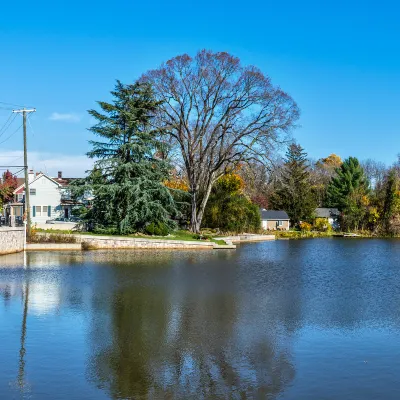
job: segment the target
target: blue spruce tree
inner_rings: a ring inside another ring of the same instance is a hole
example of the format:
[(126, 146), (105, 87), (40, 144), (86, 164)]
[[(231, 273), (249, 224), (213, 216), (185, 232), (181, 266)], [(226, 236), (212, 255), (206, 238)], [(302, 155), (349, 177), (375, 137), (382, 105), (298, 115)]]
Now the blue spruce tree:
[(156, 110), (160, 103), (155, 100), (151, 86), (146, 83), (135, 83), (131, 85), (125, 85), (118, 81), (115, 88), (111, 93), (114, 99), (111, 103), (97, 102), (102, 111), (90, 110), (89, 114), (98, 121), (89, 130), (99, 137), (99, 141), (89, 141), (93, 149), (87, 153), (90, 158), (96, 159), (95, 168), (86, 180), (85, 191), (89, 187), (94, 196), (93, 206), (88, 216), (96, 226), (122, 234), (144, 231), (149, 227), (165, 234), (175, 226), (172, 219), (177, 213), (174, 201), (169, 190), (163, 183), (168, 177), (171, 166), (165, 158), (166, 144), (159, 139), (161, 133), (153, 130), (151, 121)]

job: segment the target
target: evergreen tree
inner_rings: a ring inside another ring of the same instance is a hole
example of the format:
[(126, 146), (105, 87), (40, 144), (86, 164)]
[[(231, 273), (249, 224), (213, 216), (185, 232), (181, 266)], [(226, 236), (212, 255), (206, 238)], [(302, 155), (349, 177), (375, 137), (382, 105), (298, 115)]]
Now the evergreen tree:
[(349, 157), (344, 161), (340, 167), (336, 169), (336, 176), (332, 177), (327, 191), (328, 195), (328, 205), (331, 207), (337, 207), (343, 214), (343, 219), (344, 227), (358, 229), (364, 218), (367, 212), (369, 188), (368, 181), (360, 164), (357, 158), (353, 157)]
[(285, 163), (282, 172), (281, 180), (277, 184), (277, 189), (271, 200), (271, 204), (273, 208), (286, 211), (290, 217), (292, 225), (298, 225), (300, 221), (310, 219), (312, 216), (316, 207), (316, 203), (311, 191), (310, 174), (308, 165), (307, 154), (301, 146), (297, 144), (292, 144), (287, 151)]
[(126, 234), (139, 231), (144, 231), (149, 224), (162, 224), (170, 228), (175, 227), (171, 217), (176, 214), (175, 205), (169, 189), (162, 183), (167, 179), (171, 168), (167, 161), (156, 155), (164, 151), (165, 144), (156, 139), (159, 133), (151, 130), (151, 119), (160, 103), (154, 99), (152, 88), (149, 84), (138, 82), (132, 85), (125, 85), (118, 81), (115, 90), (111, 92), (114, 98), (112, 103), (98, 102), (102, 112), (94, 110), (88, 112), (99, 122), (89, 130), (104, 140), (102, 141), (90, 141), (93, 148), (88, 154), (89, 157), (97, 159), (94, 169), (79, 190), (91, 190), (94, 196), (93, 206), (89, 215), (98, 226), (106, 228), (114, 228), (119, 234)]
[(385, 234), (392, 234), (397, 233), (394, 228), (396, 224), (393, 223), (398, 215), (400, 206), (400, 202), (398, 188), (398, 179), (394, 170), (391, 170), (385, 181), (384, 186), (385, 194), (382, 211), (381, 220), (382, 224), (382, 228)]

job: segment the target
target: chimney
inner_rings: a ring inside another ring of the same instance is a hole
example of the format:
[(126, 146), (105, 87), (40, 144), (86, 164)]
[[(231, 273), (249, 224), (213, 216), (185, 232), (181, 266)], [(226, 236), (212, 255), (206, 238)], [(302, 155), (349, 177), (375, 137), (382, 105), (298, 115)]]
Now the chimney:
[(34, 179), (35, 175), (33, 170), (29, 170), (28, 177), (28, 183), (31, 183)]
[(58, 171), (58, 179), (62, 179), (62, 171)]

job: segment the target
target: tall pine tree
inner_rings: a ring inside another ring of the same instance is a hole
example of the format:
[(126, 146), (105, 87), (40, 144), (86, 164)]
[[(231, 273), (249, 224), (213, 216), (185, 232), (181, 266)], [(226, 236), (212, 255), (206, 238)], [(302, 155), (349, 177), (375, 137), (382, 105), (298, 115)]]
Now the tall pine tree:
[(316, 202), (310, 189), (310, 173), (308, 165), (307, 154), (301, 146), (297, 144), (291, 144), (287, 152), (285, 163), (283, 169), (281, 178), (277, 185), (277, 189), (271, 200), (271, 204), (273, 208), (286, 211), (290, 218), (292, 225), (298, 225), (300, 221), (311, 219), (316, 206)]
[(340, 211), (344, 211), (348, 205), (349, 200), (349, 196), (358, 191), (364, 194), (368, 193), (368, 182), (363, 170), (357, 158), (353, 157), (349, 157), (344, 161), (340, 167), (336, 169), (336, 176), (333, 176), (328, 187), (328, 202), (330, 207), (337, 207)]
[(384, 200), (382, 210), (381, 220), (383, 232), (388, 235), (393, 235), (398, 233), (398, 225), (397, 221), (400, 207), (400, 202), (398, 188), (398, 179), (394, 170), (392, 169), (389, 174), (385, 180), (384, 185)]
[(174, 224), (171, 219), (177, 212), (174, 202), (169, 190), (163, 183), (168, 177), (170, 169), (169, 163), (156, 155), (164, 152), (164, 144), (157, 139), (159, 132), (151, 131), (151, 119), (160, 103), (154, 99), (152, 88), (149, 84), (138, 82), (132, 85), (125, 85), (118, 81), (115, 90), (111, 92), (114, 98), (112, 103), (98, 102), (102, 112), (94, 110), (88, 111), (98, 122), (89, 130), (103, 140), (90, 142), (93, 148), (87, 155), (97, 160), (94, 169), (86, 181), (85, 190), (89, 187), (94, 196), (93, 207), (91, 214), (95, 222), (101, 227), (112, 228), (121, 234), (126, 234), (145, 230), (150, 223), (161, 224), (173, 229)]
[(353, 157), (348, 157), (336, 171), (337, 175), (332, 177), (327, 190), (328, 198), (327, 202), (330, 207), (337, 207), (343, 214), (343, 228), (358, 229), (362, 223), (367, 211), (369, 188), (369, 183), (357, 158)]

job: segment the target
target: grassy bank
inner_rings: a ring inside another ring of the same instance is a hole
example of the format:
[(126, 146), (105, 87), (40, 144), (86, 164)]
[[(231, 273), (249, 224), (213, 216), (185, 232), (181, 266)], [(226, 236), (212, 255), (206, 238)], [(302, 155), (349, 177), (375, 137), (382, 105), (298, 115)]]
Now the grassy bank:
[[(112, 236), (116, 238), (138, 238), (160, 240), (160, 239), (165, 240), (194, 241), (209, 241), (221, 245), (225, 244), (224, 240), (219, 240), (207, 235), (202, 236), (196, 235), (191, 232), (183, 230), (178, 230), (173, 232), (167, 236), (154, 236), (142, 234), (141, 233), (123, 236), (124, 235), (115, 235), (99, 234), (88, 232), (84, 232), (65, 230), (60, 230), (50, 229), (46, 230), (40, 229), (35, 230), (39, 235), (35, 234), (31, 236), (30, 243), (73, 243), (74, 235), (106, 236)], [(47, 234), (42, 236), (41, 233)]]

